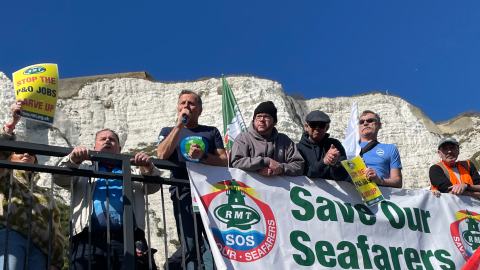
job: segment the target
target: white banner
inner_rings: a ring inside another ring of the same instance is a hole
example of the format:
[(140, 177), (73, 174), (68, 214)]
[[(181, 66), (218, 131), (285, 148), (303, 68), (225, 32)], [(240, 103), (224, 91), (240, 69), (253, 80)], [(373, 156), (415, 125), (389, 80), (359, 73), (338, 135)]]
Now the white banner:
[(349, 183), (317, 179), (313, 181), (306, 177), (264, 177), (256, 173), (249, 173), (238, 169), (214, 167), (195, 163), (187, 163), (192, 189), (199, 199), (200, 210), (210, 243), (215, 243), (212, 249), (218, 269), (351, 269), (460, 269), (480, 244), (479, 216), (480, 202), (469, 197), (443, 194), (438, 199), (428, 191), (379, 187), (386, 200), (369, 208), (364, 205), (354, 186)]

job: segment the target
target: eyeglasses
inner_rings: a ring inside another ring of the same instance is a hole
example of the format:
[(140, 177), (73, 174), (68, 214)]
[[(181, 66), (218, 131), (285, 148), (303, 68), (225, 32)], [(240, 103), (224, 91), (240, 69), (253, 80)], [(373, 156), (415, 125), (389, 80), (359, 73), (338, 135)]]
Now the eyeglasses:
[(258, 121), (260, 121), (264, 119), (267, 121), (269, 121), (272, 117), (269, 115), (257, 115), (256, 117), (255, 115), (255, 120)]
[(368, 118), (366, 119), (360, 119), (359, 121), (359, 125), (361, 125), (365, 123), (363, 122), (371, 123), (376, 122), (376, 119), (374, 118)]
[(317, 127), (321, 129), (324, 129), (326, 127), (327, 123), (325, 122), (309, 122), (308, 125), (313, 129), (317, 128)]
[(18, 155), (22, 155), (27, 154), (31, 156), (36, 156), (36, 154), (32, 153), (18, 153), (14, 152), (14, 154)]

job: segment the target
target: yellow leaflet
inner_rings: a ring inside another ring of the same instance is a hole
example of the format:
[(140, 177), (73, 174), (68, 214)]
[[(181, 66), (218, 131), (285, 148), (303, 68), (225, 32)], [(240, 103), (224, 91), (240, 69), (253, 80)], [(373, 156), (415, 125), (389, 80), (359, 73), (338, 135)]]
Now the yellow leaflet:
[(380, 191), (375, 182), (372, 182), (367, 179), (365, 175), (366, 166), (360, 156), (350, 160), (342, 161), (342, 165), (343, 165), (351, 177), (356, 187), (362, 195), (366, 203), (367, 203), (383, 195)]
[(26, 103), (23, 107), (24, 110), (23, 117), (50, 124), (53, 123), (57, 99), (58, 93), (58, 85), (59, 81), (57, 65), (55, 64), (39, 64), (35, 65), (29, 66), (13, 73), (13, 79), (16, 97), (18, 99), (25, 99)]

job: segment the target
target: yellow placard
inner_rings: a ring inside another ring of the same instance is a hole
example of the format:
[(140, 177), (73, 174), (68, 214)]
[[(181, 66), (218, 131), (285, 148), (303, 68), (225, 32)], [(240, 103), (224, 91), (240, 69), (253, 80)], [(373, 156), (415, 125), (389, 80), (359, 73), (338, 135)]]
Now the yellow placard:
[(342, 164), (345, 168), (349, 174), (355, 186), (362, 196), (367, 206), (371, 206), (380, 202), (384, 200), (384, 199), (378, 187), (375, 182), (369, 181), (365, 175), (365, 171), (367, 168), (360, 156), (353, 159), (342, 161)]
[(23, 107), (23, 113), (22, 117), (49, 124), (53, 124), (59, 86), (58, 88), (59, 79), (57, 65), (55, 64), (39, 64), (30, 66), (13, 73), (13, 79), (16, 97), (18, 99), (23, 99), (27, 102)]

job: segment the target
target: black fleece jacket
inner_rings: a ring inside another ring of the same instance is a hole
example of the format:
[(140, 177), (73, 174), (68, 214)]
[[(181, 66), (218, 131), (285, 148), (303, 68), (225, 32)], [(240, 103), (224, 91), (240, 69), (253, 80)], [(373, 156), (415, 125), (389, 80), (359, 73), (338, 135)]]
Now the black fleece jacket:
[(297, 148), (305, 161), (304, 171), (304, 175), (311, 178), (318, 178), (338, 180), (343, 181), (348, 177), (348, 174), (341, 164), (337, 166), (328, 165), (324, 164), (323, 159), (330, 148), (332, 144), (341, 152), (338, 161), (342, 161), (347, 159), (345, 150), (342, 145), (338, 140), (329, 137), (327, 132), (322, 140), (318, 145), (312, 142), (309, 138), (308, 132), (305, 132), (297, 146)]

